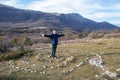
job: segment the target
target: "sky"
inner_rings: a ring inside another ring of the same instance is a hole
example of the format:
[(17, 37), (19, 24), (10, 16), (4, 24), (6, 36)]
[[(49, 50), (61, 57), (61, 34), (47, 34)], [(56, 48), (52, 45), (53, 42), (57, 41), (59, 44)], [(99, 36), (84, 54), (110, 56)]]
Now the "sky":
[(111, 23), (120, 27), (120, 0), (0, 0), (0, 4), (3, 4), (17, 8), (24, 9), (28, 9), (38, 11), (40, 11), (54, 13), (78, 13), (84, 17), (98, 22), (106, 21)]

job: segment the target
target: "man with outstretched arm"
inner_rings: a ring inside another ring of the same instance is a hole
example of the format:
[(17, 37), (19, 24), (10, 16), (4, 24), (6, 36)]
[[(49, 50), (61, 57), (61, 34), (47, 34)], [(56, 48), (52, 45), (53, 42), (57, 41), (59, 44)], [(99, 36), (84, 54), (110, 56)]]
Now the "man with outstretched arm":
[(47, 37), (51, 39), (52, 47), (52, 53), (50, 57), (56, 58), (56, 50), (58, 43), (58, 38), (64, 36), (64, 34), (57, 34), (56, 30), (53, 30), (53, 31), (51, 35), (48, 35), (42, 34), (43, 37)]

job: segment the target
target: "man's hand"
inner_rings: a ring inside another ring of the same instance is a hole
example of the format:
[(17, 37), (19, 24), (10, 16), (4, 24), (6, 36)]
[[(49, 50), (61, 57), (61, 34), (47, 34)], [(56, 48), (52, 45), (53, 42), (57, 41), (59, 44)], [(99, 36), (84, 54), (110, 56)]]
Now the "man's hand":
[(44, 37), (44, 34), (42, 34), (42, 37)]

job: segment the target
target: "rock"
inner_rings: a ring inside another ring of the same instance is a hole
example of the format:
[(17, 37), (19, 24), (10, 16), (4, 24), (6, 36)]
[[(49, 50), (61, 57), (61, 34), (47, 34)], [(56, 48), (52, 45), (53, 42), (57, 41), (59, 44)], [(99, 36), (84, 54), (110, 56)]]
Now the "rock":
[(21, 68), (19, 67), (14, 67), (19, 70)]
[(39, 55), (36, 55), (35, 59), (36, 57), (36, 60), (41, 61), (43, 61), (43, 55), (41, 54), (37, 54)]
[(57, 63), (61, 61), (57, 60), (56, 60)]
[(100, 75), (95, 75), (96, 78), (100, 77), (98, 76)]
[(38, 73), (43, 74), (44, 74), (44, 75), (48, 73), (44, 71)]
[(68, 74), (68, 71), (64, 70), (63, 73), (64, 74)]
[(23, 56), (22, 59), (25, 63), (26, 62), (28, 61), (28, 58), (25, 56)]
[(115, 71), (120, 71), (120, 68), (119, 68)]
[(55, 68), (51, 66), (50, 68), (53, 69)]
[(77, 65), (75, 66), (78, 67), (79, 67), (84, 63), (82, 62)]
[(31, 73), (35, 72), (31, 70), (30, 73)]
[(89, 60), (88, 56), (85, 60), (87, 62)]
[(34, 73), (38, 72), (36, 71), (35, 69)]
[(41, 74), (42, 74), (42, 72), (38, 72)]
[(22, 62), (28, 65), (29, 63), (30, 62), (26, 61), (23, 60)]
[(75, 58), (74, 56), (69, 56), (71, 57), (67, 57), (66, 60), (68, 62), (73, 62)]
[(47, 66), (43, 66), (44, 69), (48, 67)]
[(68, 71), (72, 72), (74, 69), (75, 68), (72, 68)]
[(30, 70), (32, 69), (27, 69), (28, 72), (32, 71)]
[(27, 71), (29, 69), (26, 68), (23, 70)]
[(93, 58), (95, 59), (90, 59), (89, 62), (91, 65), (97, 65), (95, 66), (102, 68), (100, 69), (105, 70), (105, 65), (104, 67), (103, 62), (101, 58)]
[(64, 65), (67, 66), (68, 62), (66, 61), (64, 61)]
[(43, 70), (42, 74), (46, 74), (45, 70), (44, 72)]
[(33, 64), (31, 65), (35, 67), (36, 65), (37, 64)]
[(82, 63), (81, 61), (78, 65), (80, 66), (84, 64), (83, 60)]
[(60, 68), (60, 64), (58, 64), (57, 67)]
[(105, 71), (104, 74), (108, 75), (109, 77), (114, 78), (118, 76), (118, 74), (114, 72), (109, 71)]
[(15, 61), (13, 60), (9, 60), (8, 64), (11, 65), (9, 66), (15, 65)]

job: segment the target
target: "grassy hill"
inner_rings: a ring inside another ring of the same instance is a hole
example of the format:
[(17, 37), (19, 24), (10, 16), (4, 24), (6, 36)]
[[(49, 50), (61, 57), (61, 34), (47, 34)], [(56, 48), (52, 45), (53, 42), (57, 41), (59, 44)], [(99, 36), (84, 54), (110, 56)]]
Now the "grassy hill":
[[(6, 61), (1, 61), (0, 64), (0, 80), (119, 80), (120, 78), (120, 39), (114, 38), (109, 38), (105, 39), (101, 38), (103, 39), (90, 39), (92, 40), (87, 39), (73, 40), (61, 42), (60, 43), (58, 46), (57, 53), (58, 58), (56, 59), (49, 58), (51, 50), (51, 46), (48, 44), (42, 44), (38, 47), (33, 48), (34, 52), (28, 54), (18, 59)], [(89, 61), (93, 59), (101, 60), (104, 62), (99, 65), (104, 66), (104, 69), (98, 66), (94, 65), (92, 65)], [(113, 74), (117, 74), (117, 76), (110, 76)], [(110, 75), (106, 74), (108, 73), (112, 74)]]

